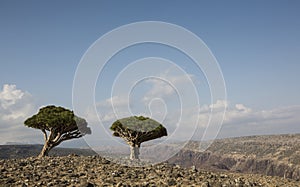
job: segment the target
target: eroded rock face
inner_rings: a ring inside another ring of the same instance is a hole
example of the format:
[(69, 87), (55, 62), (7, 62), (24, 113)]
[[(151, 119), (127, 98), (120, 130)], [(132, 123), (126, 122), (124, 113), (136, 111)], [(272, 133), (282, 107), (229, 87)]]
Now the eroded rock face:
[(20, 159), (0, 160), (0, 186), (80, 186), (84, 187), (91, 186), (193, 186), (281, 186), (299, 186), (299, 182), (276, 177), (257, 175), (225, 173), (219, 172), (214, 172), (198, 171), (196, 167), (186, 169), (176, 165), (160, 164), (147, 167), (131, 167), (118, 165), (98, 156), (74, 156), (54, 157), (47, 157), (39, 159), (32, 157), (25, 159)]
[(237, 172), (248, 173), (252, 173), (289, 178), (300, 181), (300, 169), (299, 165), (291, 165), (279, 162), (275, 160), (269, 159), (255, 159), (251, 158), (239, 159), (232, 157), (229, 155), (219, 155), (211, 153), (207, 154), (208, 153), (200, 153), (187, 150), (177, 153), (173, 158), (169, 159), (169, 163), (179, 164), (183, 167), (187, 167), (195, 166), (198, 168), (215, 171), (218, 170)]
[(197, 142), (190, 142), (185, 148), (185, 149), (176, 154), (173, 158), (169, 159), (170, 163), (178, 164), (185, 167), (190, 167), (194, 165), (200, 168), (208, 170), (225, 170), (235, 172), (252, 173), (289, 178), (300, 181), (300, 137), (299, 133), (294, 135), (283, 135), (261, 136), (242, 137), (238, 138), (232, 138), (217, 140), (204, 152), (200, 152), (196, 149), (198, 145)]

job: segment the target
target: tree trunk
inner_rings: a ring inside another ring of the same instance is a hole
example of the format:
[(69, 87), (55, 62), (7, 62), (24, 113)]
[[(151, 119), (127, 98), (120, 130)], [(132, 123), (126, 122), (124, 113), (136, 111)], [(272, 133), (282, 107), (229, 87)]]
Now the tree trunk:
[(130, 159), (133, 160), (139, 160), (139, 146), (135, 145), (131, 145), (130, 148), (131, 154), (130, 155)]
[(40, 158), (46, 156), (48, 156), (49, 151), (54, 147), (50, 145), (52, 144), (49, 144), (49, 142), (45, 142), (45, 143), (42, 150), (38, 156)]

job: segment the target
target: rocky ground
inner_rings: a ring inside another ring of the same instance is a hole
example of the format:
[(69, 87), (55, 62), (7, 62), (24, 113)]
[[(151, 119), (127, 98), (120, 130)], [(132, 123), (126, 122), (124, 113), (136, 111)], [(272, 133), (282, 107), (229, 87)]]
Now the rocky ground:
[(178, 166), (163, 164), (141, 167), (137, 167), (121, 166), (98, 156), (82, 156), (71, 155), (60, 157), (49, 157), (38, 159), (34, 157), (23, 159), (16, 159), (0, 160), (0, 186), (80, 186), (84, 187), (91, 186), (200, 186), (204, 187), (213, 186), (219, 187), (232, 186), (262, 186), (295, 187), (300, 186), (299, 181), (277, 177), (249, 174), (242, 174), (213, 172), (199, 171), (195, 168), (185, 169)]

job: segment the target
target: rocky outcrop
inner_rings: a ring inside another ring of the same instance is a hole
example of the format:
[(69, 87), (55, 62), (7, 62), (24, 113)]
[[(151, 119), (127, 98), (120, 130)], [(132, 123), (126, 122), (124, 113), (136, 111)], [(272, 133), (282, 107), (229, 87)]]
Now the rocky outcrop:
[(247, 173), (253, 173), (274, 176), (279, 176), (285, 178), (289, 178), (300, 181), (300, 134), (295, 135), (260, 136), (256, 136), (216, 140), (206, 151), (202, 152), (197, 150), (198, 142), (191, 142), (181, 151), (169, 160), (170, 163), (174, 163), (186, 167), (196, 166), (198, 168), (210, 170), (218, 170)]
[(251, 158), (239, 159), (232, 157), (229, 155), (219, 155), (207, 152), (202, 153), (186, 150), (178, 152), (175, 156), (168, 160), (169, 164), (170, 163), (178, 164), (184, 167), (189, 167), (196, 166), (197, 168), (210, 170), (217, 171), (227, 171), (247, 173), (252, 173), (268, 175), (273, 176), (278, 176), (286, 178), (289, 178), (300, 181), (300, 170), (299, 166), (295, 165), (288, 165), (284, 163), (281, 163), (271, 159), (257, 159)]
[(235, 186), (245, 187), (256, 186), (276, 186), (295, 187), (299, 186), (299, 182), (282, 178), (251, 174), (239, 174), (216, 172), (198, 171), (195, 167), (189, 168), (183, 168), (177, 165), (160, 164), (149, 166), (137, 167), (121, 166), (98, 156), (81, 156), (72, 155), (61, 157), (50, 157), (40, 158), (32, 157), (25, 159), (14, 159), (0, 160), (0, 186), (62, 186), (79, 186), (83, 187), (104, 186), (203, 186), (201, 187), (218, 186), (228, 187)]

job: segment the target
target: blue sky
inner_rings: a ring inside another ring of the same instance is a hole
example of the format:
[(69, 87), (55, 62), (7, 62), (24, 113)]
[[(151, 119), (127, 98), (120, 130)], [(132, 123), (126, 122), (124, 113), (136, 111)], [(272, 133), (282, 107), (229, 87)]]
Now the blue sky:
[[(204, 41), (217, 59), (223, 73), (227, 89), (228, 102), (230, 102), (229, 115), (235, 116), (228, 120), (229, 126), (224, 128), (223, 136), (234, 136), (260, 133), (248, 130), (252, 128), (249, 121), (259, 123), (265, 121), (267, 117), (259, 118), (265, 110), (271, 117), (278, 113), (289, 115), (289, 119), (273, 126), (269, 124), (262, 130), (260, 134), (287, 132), (300, 132), (300, 127), (296, 123), (298, 119), (300, 100), (299, 94), (300, 46), (300, 2), (295, 0), (279, 1), (160, 1), (46, 1), (1, 1), (0, 2), (0, 86), (7, 85), (7, 90), (18, 90), (28, 96), (24, 102), (35, 109), (31, 109), (13, 106), (14, 111), (6, 106), (1, 108), (2, 124), (8, 124), (4, 115), (12, 111), (24, 112), (23, 118), (42, 105), (52, 104), (61, 105), (72, 109), (72, 86), (75, 73), (78, 63), (89, 46), (105, 33), (123, 25), (139, 21), (160, 21), (172, 23), (183, 27), (194, 33)], [(118, 57), (130, 61), (138, 58), (155, 55), (164, 56), (171, 60), (181, 56), (165, 49), (161, 50), (151, 46), (142, 46), (124, 51), (125, 55)], [(192, 65), (174, 60), (179, 65), (185, 68), (188, 73), (195, 75), (200, 80), (204, 79), (200, 73), (195, 71)], [(235, 133), (230, 133), (230, 126), (238, 122), (244, 127)], [(97, 101), (101, 103), (109, 95), (103, 95), (99, 87)], [(7, 129), (6, 133), (13, 133), (22, 127), (10, 128), (3, 125), (3, 129)], [(20, 125), (22, 115), (12, 122), (11, 126)], [(206, 93), (201, 93), (207, 102), (202, 103), (210, 106), (209, 100)], [(112, 65), (109, 71), (118, 72), (120, 67)], [(6, 102), (4, 90), (3, 86), (2, 93), (2, 105)], [(11, 137), (9, 141), (20, 141)], [(32, 142), (28, 135), (25, 140)], [(112, 81), (107, 75), (107, 82)], [(242, 109), (245, 113), (238, 113)], [(288, 117), (283, 115), (282, 120)]]

